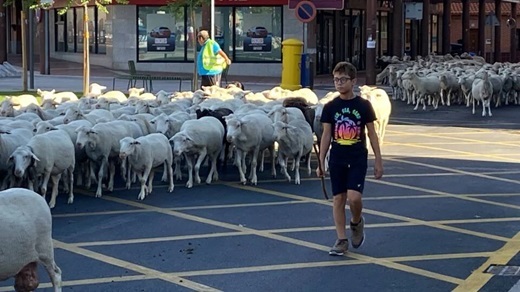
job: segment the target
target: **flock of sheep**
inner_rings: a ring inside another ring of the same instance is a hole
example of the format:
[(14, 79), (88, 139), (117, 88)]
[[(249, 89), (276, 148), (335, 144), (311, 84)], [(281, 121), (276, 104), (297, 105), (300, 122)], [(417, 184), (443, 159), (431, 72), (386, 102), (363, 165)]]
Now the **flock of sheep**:
[[(276, 87), (256, 94), (231, 85), (227, 88), (209, 87), (193, 92), (169, 92), (145, 93), (143, 89), (131, 88), (127, 95), (119, 91), (105, 91), (106, 87), (95, 83), (90, 86), (90, 95), (79, 99), (73, 92), (37, 91), (43, 101), (39, 103), (33, 95), (8, 97), (0, 105), (0, 191), (0, 207), (2, 214), (11, 214), (3, 217), (0, 232), (0, 244), (13, 260), (0, 263), (0, 281), (15, 276), (16, 291), (32, 291), (38, 286), (36, 262), (42, 262), (50, 276), (56, 291), (61, 291), (61, 271), (54, 261), (52, 248), (50, 208), (55, 207), (57, 194), (62, 191), (68, 194), (68, 204), (74, 203), (74, 186), (80, 186), (88, 189), (96, 183), (96, 197), (102, 196), (104, 189), (113, 191), (116, 169), (126, 183), (128, 190), (137, 179), (141, 187), (137, 198), (142, 200), (152, 192), (154, 171), (162, 171), (162, 180), (168, 182), (168, 191), (174, 191), (174, 179), (181, 180), (186, 165), (188, 179), (185, 187), (190, 188), (201, 182), (199, 171), (202, 164), (207, 160), (210, 170), (204, 183), (209, 184), (219, 178), (217, 164), (233, 162), (238, 169), (240, 182), (258, 184), (257, 170), (264, 171), (264, 157), (269, 157), (272, 177), (276, 176), (277, 164), (288, 181), (293, 180), (288, 170), (290, 161), (296, 185), (300, 183), (300, 162), (305, 160), (307, 173), (311, 175), (310, 157), (315, 137), (321, 138), (322, 129), (320, 119), (324, 104), (336, 97), (337, 93), (331, 92), (320, 100), (310, 88), (291, 91)], [(380, 122), (378, 131), (382, 140), (391, 109), (389, 98), (384, 90), (363, 85), (361, 94), (373, 103)], [(47, 206), (45, 198), (50, 180), (52, 184), (51, 198)], [(12, 237), (21, 231), (34, 237)]]
[(400, 61), (397, 57), (385, 58), (385, 62), (390, 63), (378, 76), (378, 81), (391, 86), (394, 100), (400, 99), (415, 106), (414, 111), (421, 105), (425, 111), (427, 104), (432, 105), (435, 110), (439, 104), (449, 106), (454, 103), (463, 104), (468, 107), (472, 104), (472, 113), (475, 114), (475, 104), (482, 104), (482, 116), (492, 116), (491, 109), (491, 103), (496, 107), (512, 104), (518, 105), (520, 100), (520, 63), (499, 63), (489, 64), (481, 57), (476, 56), (472, 57), (467, 54), (455, 57), (449, 55), (439, 56), (431, 55), (425, 58), (418, 57), (417, 61), (411, 61), (408, 57)]

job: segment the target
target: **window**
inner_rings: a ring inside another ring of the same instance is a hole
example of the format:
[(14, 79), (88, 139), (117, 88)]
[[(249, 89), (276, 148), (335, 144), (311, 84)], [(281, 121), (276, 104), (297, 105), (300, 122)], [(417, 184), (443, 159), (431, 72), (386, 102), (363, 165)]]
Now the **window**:
[[(215, 40), (234, 62), (281, 62), (282, 22), (282, 6), (264, 7), (242, 7), (222, 6), (215, 9)], [(198, 7), (195, 12), (195, 22), (192, 26), (187, 8), (174, 15), (161, 9), (163, 7), (138, 6), (137, 13), (137, 29), (138, 61), (159, 61), (164, 62), (193, 61), (194, 53), (191, 40), (196, 37), (197, 33), (202, 29), (202, 12)], [(196, 49), (200, 51), (200, 45), (196, 44)]]
[[(55, 9), (55, 17), (56, 21), (55, 30), (55, 51), (62, 52), (83, 52), (84, 30), (83, 15), (84, 11), (82, 7), (71, 8), (63, 15), (59, 15)], [(106, 23), (106, 13), (97, 9), (96, 7), (92, 6), (87, 9), (88, 16), (89, 36), (89, 49), (91, 54), (106, 54), (107, 32), (112, 30)]]
[(186, 42), (194, 36), (193, 30), (186, 27), (185, 15), (186, 9), (182, 12), (175, 15), (170, 14), (158, 7), (138, 7), (137, 29), (138, 49), (138, 61), (164, 61), (169, 60), (182, 61), (186, 60), (186, 47), (191, 51)]
[(281, 61), (282, 23), (282, 11), (281, 7), (236, 7), (234, 15), (234, 28), (236, 40), (233, 52), (234, 59), (238, 62), (243, 61), (247, 62), (256, 61)]
[(104, 11), (100, 10), (97, 10), (97, 40), (98, 48), (97, 52), (100, 54), (106, 54), (107, 34), (107, 25), (106, 23), (107, 19), (107, 15)]

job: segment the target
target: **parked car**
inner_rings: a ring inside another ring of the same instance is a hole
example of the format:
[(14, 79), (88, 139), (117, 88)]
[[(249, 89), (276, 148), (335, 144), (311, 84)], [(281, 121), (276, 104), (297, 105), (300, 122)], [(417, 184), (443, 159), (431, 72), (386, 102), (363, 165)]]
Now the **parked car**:
[(162, 27), (156, 27), (151, 30), (150, 35), (151, 37), (156, 38), (169, 38), (171, 35), (172, 34), (170, 29), (168, 27), (164, 27), (160, 26)]
[(256, 27), (252, 27), (247, 31), (246, 35), (247, 37), (260, 38), (264, 38), (268, 36), (268, 31), (265, 27), (257, 26)]

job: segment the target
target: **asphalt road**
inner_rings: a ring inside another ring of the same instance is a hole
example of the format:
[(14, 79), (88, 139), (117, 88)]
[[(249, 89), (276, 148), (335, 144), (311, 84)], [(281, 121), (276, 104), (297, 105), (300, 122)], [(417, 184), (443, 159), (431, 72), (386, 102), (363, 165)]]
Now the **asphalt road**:
[[(493, 118), (471, 115), (471, 110), (460, 106), (436, 110), (416, 111), (400, 102), (394, 102), (394, 109), (383, 148), (385, 175), (382, 180), (373, 180), (370, 165), (364, 197), (364, 211), (367, 239), (362, 247), (341, 257), (330, 257), (327, 252), (335, 239), (330, 202), (323, 199), (319, 180), (302, 169), (302, 185), (295, 185), (283, 180), (280, 174), (275, 180), (269, 176), (269, 165), (261, 175), (257, 186), (239, 184), (236, 170), (232, 167), (220, 174), (221, 181), (211, 185), (195, 185), (191, 190), (184, 187), (185, 181), (177, 182), (173, 193), (168, 193), (165, 183), (157, 182), (152, 194), (143, 201), (137, 201), (138, 185), (127, 191), (120, 182), (114, 192), (105, 191), (102, 198), (93, 198), (94, 190), (76, 190), (74, 204), (66, 205), (66, 195), (60, 195), (53, 215), (56, 261), (63, 271), (64, 291), (387, 291), (516, 291), (512, 287), (520, 280), (520, 276), (495, 276), (485, 272), (491, 265), (520, 266), (520, 146), (519, 105), (493, 110)], [(51, 291), (48, 276), (40, 269), (40, 291)], [(0, 291), (12, 291), (12, 280), (0, 283)], [(201, 171), (203, 182), (207, 169)]]

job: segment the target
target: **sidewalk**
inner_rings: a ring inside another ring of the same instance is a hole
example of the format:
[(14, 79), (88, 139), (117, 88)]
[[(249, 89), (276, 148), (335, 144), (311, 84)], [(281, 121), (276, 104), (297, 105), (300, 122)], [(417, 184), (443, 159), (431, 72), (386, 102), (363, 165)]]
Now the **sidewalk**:
[[(40, 75), (40, 69), (39, 56), (34, 56), (35, 80), (35, 87), (38, 82), (39, 76), (43, 76), (47, 77), (51, 76), (56, 77), (79, 77), (83, 76), (83, 64), (51, 58), (50, 65), (51, 75)], [(272, 87), (280, 85), (281, 77), (261, 76), (263, 77), (253, 76), (229, 75), (227, 79), (229, 82), (234, 81), (241, 81), (247, 88), (249, 84), (264, 85), (268, 85)], [(103, 77), (107, 78), (112, 77), (117, 74), (128, 73), (124, 70), (116, 70), (100, 66), (92, 65), (90, 67), (90, 72), (91, 80), (99, 80), (98, 77)], [(333, 90), (332, 78), (330, 74), (316, 76), (314, 79), (314, 86), (321, 89), (321, 87), (329, 87)], [(8, 55), (8, 62), (17, 67), (22, 67), (22, 60), (21, 55)], [(143, 74), (162, 75), (177, 75), (180, 73), (156, 72), (141, 71)], [(358, 85), (364, 84), (365, 80), (365, 72), (358, 72)], [(119, 83), (123, 83), (125, 80), (119, 80)], [(282, 64), (280, 64), (280, 70), (282, 70)], [(191, 62), (186, 64), (191, 66)], [(20, 82), (20, 89), (21, 87), (21, 80)], [(94, 82), (98, 81), (90, 81)]]

